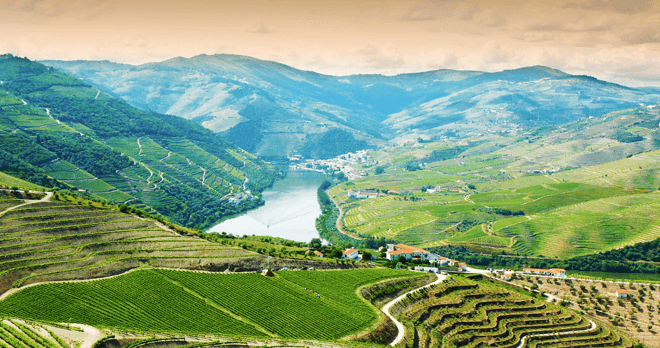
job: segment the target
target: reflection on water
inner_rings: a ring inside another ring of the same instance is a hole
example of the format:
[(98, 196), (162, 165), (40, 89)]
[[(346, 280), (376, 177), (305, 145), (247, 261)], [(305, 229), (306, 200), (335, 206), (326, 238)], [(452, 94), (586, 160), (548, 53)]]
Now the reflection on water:
[(224, 232), (240, 236), (245, 235), (266, 235), (280, 237), (297, 241), (308, 242), (313, 238), (319, 237), (315, 227), (315, 221), (322, 212), (317, 200), (317, 188), (328, 177), (321, 173), (309, 171), (290, 171), (286, 178), (275, 183), (272, 189), (262, 192), (265, 205), (238, 217), (223, 222), (211, 228), (209, 232)]

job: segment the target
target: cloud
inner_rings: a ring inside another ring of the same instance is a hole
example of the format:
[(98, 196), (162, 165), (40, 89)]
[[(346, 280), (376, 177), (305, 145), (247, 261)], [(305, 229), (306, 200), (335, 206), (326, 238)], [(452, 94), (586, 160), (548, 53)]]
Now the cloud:
[(562, 32), (575, 33), (598, 32), (606, 32), (612, 29), (612, 26), (610, 25), (588, 26), (583, 23), (569, 24), (565, 24), (557, 22), (549, 22), (542, 24), (535, 24), (527, 27), (527, 31), (546, 32)]
[(498, 64), (503, 63), (509, 63), (510, 59), (514, 57), (514, 53), (506, 50), (502, 48), (500, 44), (494, 44), (492, 43), (487, 45), (487, 50), (486, 54), (488, 58), (486, 62), (491, 63)]
[(657, 29), (649, 28), (643, 28), (626, 32), (620, 35), (620, 38), (622, 42), (628, 45), (635, 45), (653, 43), (660, 43), (660, 33)]
[(245, 29), (245, 31), (249, 33), (262, 34), (268, 34), (276, 32), (273, 28), (269, 27), (264, 24), (263, 20), (260, 21), (250, 26)]
[(51, 0), (10, 0), (4, 2), (3, 10), (18, 12), (29, 13), (42, 16), (55, 17), (59, 16), (67, 12), (67, 3), (63, 1)]
[(363, 48), (358, 50), (357, 53), (361, 55), (366, 55), (371, 56), (376, 55), (380, 52), (379, 51), (375, 46), (371, 45), (368, 45)]
[(589, 0), (591, 1), (577, 2), (569, 2), (563, 7), (588, 10), (613, 11), (617, 13), (628, 14), (634, 14), (648, 11), (654, 8), (657, 8), (660, 3), (658, 0)]
[(404, 21), (420, 22), (427, 21), (432, 21), (436, 18), (428, 14), (417, 12), (408, 12), (399, 18), (401, 19), (399, 20)]

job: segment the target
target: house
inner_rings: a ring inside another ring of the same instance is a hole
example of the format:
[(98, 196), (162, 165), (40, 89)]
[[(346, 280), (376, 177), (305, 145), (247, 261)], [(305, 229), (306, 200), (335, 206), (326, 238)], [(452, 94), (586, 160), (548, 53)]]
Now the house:
[(312, 255), (316, 257), (320, 257), (323, 258), (324, 256), (325, 255), (321, 252), (317, 250), (309, 250), (305, 253), (308, 255), (312, 254)]
[(413, 269), (416, 271), (422, 272), (437, 273), (439, 272), (439, 269), (436, 267), (431, 267), (417, 266)]
[(551, 269), (541, 269), (529, 268), (525, 268), (524, 270), (523, 268), (523, 273), (529, 275), (537, 275), (552, 276), (556, 278), (565, 279), (566, 277), (566, 270), (564, 269), (555, 268)]
[(378, 197), (378, 193), (376, 192), (362, 191), (356, 191), (350, 190), (347, 192), (347, 196), (351, 198), (362, 199), (370, 198), (374, 198)]
[(426, 250), (402, 244), (392, 245), (394, 244), (388, 244), (388, 249), (386, 253), (386, 258), (389, 260), (395, 260), (399, 258), (399, 257), (403, 257), (407, 260), (418, 259), (422, 260), (437, 261), (439, 255), (433, 254)]
[(463, 271), (467, 271), (467, 264), (464, 262), (460, 262), (457, 264), (459, 271), (465, 272)]
[(387, 191), (388, 196), (389, 195), (394, 195), (392, 194), (396, 195), (400, 193), (396, 190), (391, 189)]
[(359, 254), (357, 249), (353, 248), (350, 248), (343, 251), (342, 256), (342, 258), (345, 258), (354, 260), (358, 260), (359, 258)]
[(507, 281), (511, 280), (512, 279), (513, 273), (511, 272), (505, 272), (501, 275), (501, 279)]
[(451, 261), (447, 258), (442, 256), (438, 256), (438, 259), (436, 261), (437, 265), (440, 266), (447, 266), (449, 261)]
[(625, 289), (618, 288), (620, 289), (616, 289), (616, 294), (617, 298), (627, 298), (628, 295), (628, 291)]
[(460, 261), (454, 260), (449, 260), (448, 263), (449, 266), (457, 266), (459, 262)]
[(565, 279), (566, 277), (566, 270), (564, 269), (560, 269), (554, 268), (549, 270), (552, 276), (556, 278)]

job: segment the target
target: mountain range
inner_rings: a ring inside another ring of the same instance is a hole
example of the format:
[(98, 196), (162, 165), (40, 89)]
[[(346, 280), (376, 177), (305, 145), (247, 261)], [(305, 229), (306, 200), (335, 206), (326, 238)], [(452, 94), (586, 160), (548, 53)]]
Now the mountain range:
[(84, 81), (105, 92), (146, 110), (179, 116), (192, 120), (217, 133), (249, 152), (268, 157), (298, 154), (314, 158), (325, 158), (355, 150), (421, 138), (463, 137), (499, 132), (518, 133), (523, 127), (561, 124), (617, 110), (660, 101), (660, 91), (656, 88), (632, 88), (584, 76), (573, 75), (543, 66), (536, 66), (498, 72), (440, 70), (391, 76), (375, 75), (334, 76), (299, 70), (279, 63), (243, 56), (222, 54), (170, 59), (162, 62), (137, 65), (120, 64), (107, 61), (43, 61), (45, 65), (55, 67)]

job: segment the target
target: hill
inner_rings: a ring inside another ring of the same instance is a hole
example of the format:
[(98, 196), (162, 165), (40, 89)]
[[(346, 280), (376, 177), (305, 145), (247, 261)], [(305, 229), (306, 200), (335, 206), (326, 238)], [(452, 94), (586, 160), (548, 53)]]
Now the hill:
[(611, 327), (561, 307), (536, 298), (518, 288), (502, 286), (503, 284), (488, 278), (484, 279), (477, 277), (469, 279), (453, 275), (451, 278), (432, 290), (417, 293), (398, 304), (394, 310), (406, 323), (409, 330), (406, 342), (415, 341), (421, 347), (544, 347), (569, 347), (590, 346), (628, 347), (632, 344), (629, 338), (621, 335)]
[(97, 203), (55, 193), (49, 194), (41, 199), (18, 199), (12, 194), (2, 199), (3, 209), (0, 213), (0, 291), (4, 292), (11, 287), (17, 287), (47, 281), (95, 278), (119, 273), (145, 265), (180, 268), (216, 267), (259, 259), (259, 254), (241, 248), (211, 242), (192, 235), (185, 235), (185, 231), (174, 225), (168, 226), (156, 220), (145, 218), (143, 212), (137, 211), (132, 214), (115, 206)]
[[(0, 315), (50, 322), (78, 322), (104, 328), (164, 332), (226, 334), (240, 336), (278, 337), (299, 339), (334, 340), (363, 330), (372, 324), (379, 315), (356, 293), (358, 287), (383, 280), (404, 277), (426, 277), (422, 274), (415, 275), (406, 270), (372, 269), (336, 271), (278, 272), (274, 277), (265, 277), (257, 273), (227, 274), (150, 269), (136, 271), (113, 278), (84, 282), (39, 285), (27, 288), (0, 301)], [(195, 321), (201, 315), (206, 319)], [(78, 297), (81, 301), (70, 301)]]
[(85, 83), (44, 65), (9, 55), (0, 56), (0, 134), (0, 170), (42, 186), (84, 191), (99, 199), (128, 204), (161, 214), (184, 226), (208, 227), (221, 218), (261, 204), (257, 196), (239, 204), (229, 201), (234, 195), (257, 193), (272, 183), (276, 176), (275, 169), (258, 158), (197, 124), (180, 118), (141, 110), (97, 90)]
[[(91, 84), (103, 91), (146, 109), (192, 119), (214, 131), (226, 135), (228, 139), (245, 149), (261, 155), (276, 156), (299, 153), (318, 158), (330, 158), (349, 151), (422, 137), (426, 139), (457, 135), (463, 137), (503, 131), (517, 133), (525, 126), (556, 125), (603, 114), (612, 111), (660, 101), (657, 89), (635, 89), (602, 81), (586, 76), (575, 76), (543, 66), (537, 66), (492, 73), (473, 71), (441, 70), (392, 76), (372, 75), (333, 76), (295, 69), (279, 63), (240, 56), (223, 54), (171, 59), (163, 62), (133, 66), (102, 61), (44, 61), (48, 65), (58, 68)], [(340, 130), (354, 137), (346, 148), (329, 151), (324, 147), (330, 143), (318, 141), (332, 130)]]
[[(333, 187), (328, 192), (343, 211), (339, 223), (345, 231), (364, 236), (393, 239), (409, 244), (426, 247), (454, 244), (468, 246), (479, 250), (503, 252), (520, 255), (566, 259), (659, 239), (660, 218), (654, 213), (660, 181), (658, 125), (660, 118), (657, 108), (645, 106), (616, 112), (559, 126), (537, 128), (517, 137), (502, 134), (470, 138), (458, 141), (412, 143), (369, 152), (373, 160), (353, 167), (369, 175)], [(379, 197), (359, 200), (347, 196), (348, 190), (372, 189), (380, 191)], [(386, 194), (390, 189), (398, 193)]]

